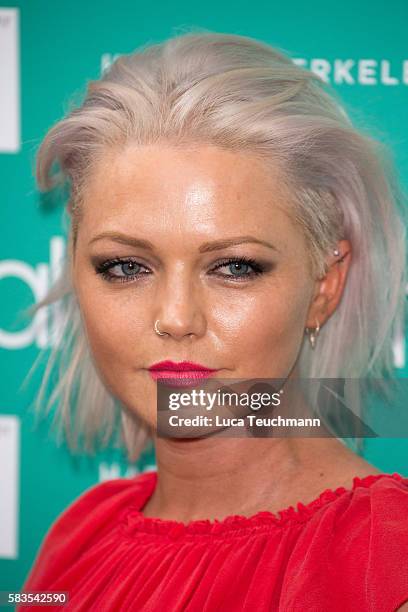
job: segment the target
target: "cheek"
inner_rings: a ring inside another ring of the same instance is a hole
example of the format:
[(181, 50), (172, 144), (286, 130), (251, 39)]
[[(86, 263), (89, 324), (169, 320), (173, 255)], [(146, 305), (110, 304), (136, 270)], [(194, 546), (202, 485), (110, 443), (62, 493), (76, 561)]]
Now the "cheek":
[(235, 299), (229, 301), (227, 310), (218, 304), (212, 313), (218, 323), (217, 327), (222, 327), (223, 344), (233, 358), (238, 370), (242, 368), (242, 374), (255, 377), (280, 377), (292, 367), (300, 348), (304, 333), (304, 322), (307, 316), (310, 293), (310, 286), (298, 287), (294, 290), (292, 285), (281, 286), (279, 290), (268, 288), (246, 297), (239, 296)]
[(94, 363), (108, 383), (120, 373), (122, 377), (126, 375), (126, 370), (131, 368), (137, 361), (137, 353), (140, 342), (144, 317), (140, 314), (140, 309), (129, 303), (125, 296), (120, 297), (115, 290), (101, 290), (99, 284), (93, 283), (88, 285), (86, 289), (80, 285), (77, 294), (83, 325)]
[(156, 409), (156, 392), (155, 383), (138, 373), (137, 367), (144, 362), (145, 343), (141, 342), (142, 334), (142, 326), (145, 319), (137, 308), (126, 300), (114, 294), (110, 295), (88, 292), (78, 295), (84, 329), (87, 337), (93, 363), (105, 387), (117, 398), (132, 411), (139, 415), (147, 424), (154, 425)]

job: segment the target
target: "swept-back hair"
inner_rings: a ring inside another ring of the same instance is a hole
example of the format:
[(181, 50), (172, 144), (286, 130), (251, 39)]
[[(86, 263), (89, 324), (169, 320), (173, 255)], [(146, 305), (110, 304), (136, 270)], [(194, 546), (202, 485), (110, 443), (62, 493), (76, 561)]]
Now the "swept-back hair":
[(142, 145), (163, 142), (177, 147), (211, 144), (228, 150), (251, 153), (268, 164), (279, 166), (294, 198), (288, 205), (308, 240), (311, 266), (316, 277), (325, 274), (327, 257), (340, 239), (351, 241), (352, 259), (340, 304), (321, 330), (315, 351), (306, 340), (302, 345), (298, 361), (300, 377), (362, 379), (358, 394), (351, 401), (361, 411), (360, 399), (370, 379), (393, 376), (393, 338), (395, 329), (405, 321), (406, 253), (406, 215), (390, 152), (380, 141), (353, 126), (335, 92), (315, 74), (295, 64), (286, 53), (249, 37), (201, 30), (187, 32), (119, 57), (98, 80), (89, 81), (83, 102), (49, 130), (39, 148), (37, 159), (37, 180), (40, 191), (48, 191), (61, 184), (69, 185), (68, 214), (70, 219), (67, 252), (60, 277), (44, 299), (33, 307), (31, 314), (54, 302), (63, 303), (66, 314), (60, 333), (55, 339), (37, 400), (39, 407), (53, 367), (59, 361), (61, 370), (45, 411), (57, 402), (56, 417), (61, 431), (67, 432), (71, 449), (83, 435), (86, 450), (94, 450), (96, 439), (104, 445), (111, 441), (120, 413), (126, 417), (124, 440), (130, 458), (136, 459), (151, 441), (151, 433), (137, 417), (130, 415), (106, 389), (93, 364), (71, 280), (70, 264), (81, 219), (83, 189), (96, 163), (107, 149), (131, 142)]

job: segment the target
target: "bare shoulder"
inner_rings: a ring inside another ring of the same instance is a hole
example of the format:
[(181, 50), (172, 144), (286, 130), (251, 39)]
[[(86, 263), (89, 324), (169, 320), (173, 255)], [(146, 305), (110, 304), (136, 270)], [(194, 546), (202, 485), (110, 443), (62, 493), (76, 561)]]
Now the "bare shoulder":
[(356, 476), (360, 478), (363, 478), (370, 475), (376, 475), (385, 473), (379, 469), (375, 466), (362, 457), (353, 453), (349, 460), (344, 462), (344, 473), (349, 477), (347, 478), (352, 478)]
[(324, 466), (320, 471), (321, 481), (328, 487), (338, 487), (343, 486), (347, 488), (351, 487), (354, 477), (363, 478), (372, 475), (377, 475), (385, 473), (379, 469), (364, 458), (354, 452), (350, 449), (339, 442), (334, 452), (326, 456), (326, 461)]
[(338, 452), (336, 457), (331, 457), (336, 460), (334, 462), (343, 472), (349, 476), (356, 476), (362, 478), (366, 476), (385, 473), (371, 463), (365, 458), (357, 453), (341, 442), (338, 441), (342, 448)]

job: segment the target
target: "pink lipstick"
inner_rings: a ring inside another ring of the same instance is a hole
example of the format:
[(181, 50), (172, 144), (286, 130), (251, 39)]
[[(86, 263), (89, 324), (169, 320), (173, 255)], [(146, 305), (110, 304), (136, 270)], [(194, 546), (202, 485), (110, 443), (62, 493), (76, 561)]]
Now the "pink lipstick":
[(186, 387), (195, 385), (201, 380), (208, 378), (217, 369), (209, 368), (197, 363), (185, 361), (179, 362), (174, 362), (170, 360), (166, 360), (154, 364), (148, 368), (151, 376), (155, 380), (163, 380), (164, 384), (171, 386), (181, 386)]

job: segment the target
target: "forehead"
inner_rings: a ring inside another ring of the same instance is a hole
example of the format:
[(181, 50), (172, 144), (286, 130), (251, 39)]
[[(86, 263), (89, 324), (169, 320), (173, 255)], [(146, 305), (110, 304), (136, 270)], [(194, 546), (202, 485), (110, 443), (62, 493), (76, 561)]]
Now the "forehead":
[(147, 146), (128, 145), (121, 149), (106, 149), (94, 166), (86, 183), (83, 193), (84, 223), (88, 229), (106, 229), (105, 225), (116, 221), (126, 225), (120, 229), (140, 229), (146, 221), (151, 229), (151, 221), (154, 217), (157, 231), (171, 227), (190, 229), (216, 223), (225, 227), (232, 226), (238, 229), (258, 229), (269, 223), (281, 228), (290, 224), (289, 203), (291, 194), (285, 182), (284, 174), (277, 164), (268, 164), (251, 153), (230, 151), (211, 145), (203, 145), (179, 148), (170, 144), (156, 144)]

